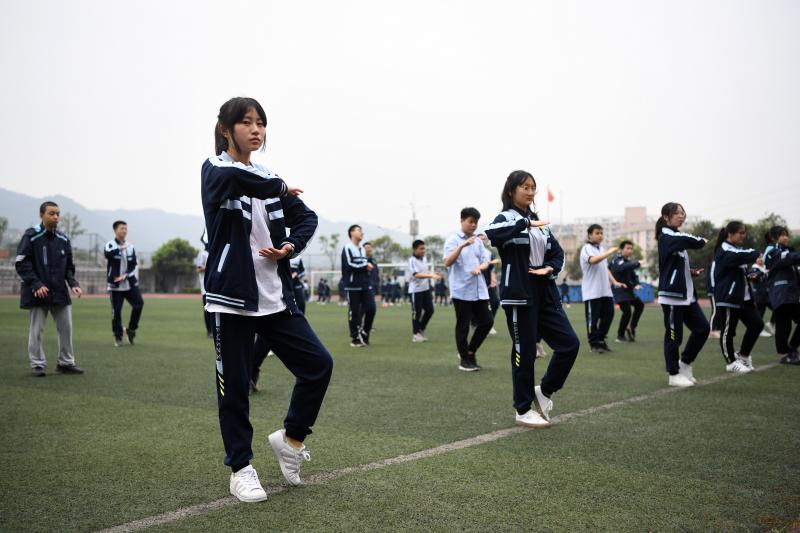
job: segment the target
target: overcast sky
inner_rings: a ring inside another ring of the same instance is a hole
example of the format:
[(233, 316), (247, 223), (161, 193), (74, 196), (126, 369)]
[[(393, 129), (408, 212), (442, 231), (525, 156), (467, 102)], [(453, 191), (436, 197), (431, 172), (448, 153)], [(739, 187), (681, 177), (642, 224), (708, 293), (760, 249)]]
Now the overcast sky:
[[(35, 196), (65, 194), (94, 209), (155, 207), (178, 213), (201, 214), (199, 172), (203, 159), (213, 152), (213, 129), (220, 104), (234, 95), (259, 99), (268, 114), (267, 151), (257, 159), (306, 192), (304, 200), (323, 216), (334, 220), (367, 221), (406, 231), (414, 201), (423, 234), (448, 233), (457, 225), (459, 209), (473, 204), (488, 218), (498, 212), (500, 190), (509, 171), (525, 168), (556, 195), (549, 219), (621, 215), (625, 206), (644, 205), (653, 214), (667, 201), (682, 201), (690, 215), (753, 220), (772, 210), (784, 215), (796, 229), (800, 222), (800, 1), (532, 2), (405, 1), (317, 2), (24, 1), (3, 0), (0, 22), (0, 113), (2, 117), (0, 186)], [(540, 211), (546, 214), (546, 192), (539, 196)]]

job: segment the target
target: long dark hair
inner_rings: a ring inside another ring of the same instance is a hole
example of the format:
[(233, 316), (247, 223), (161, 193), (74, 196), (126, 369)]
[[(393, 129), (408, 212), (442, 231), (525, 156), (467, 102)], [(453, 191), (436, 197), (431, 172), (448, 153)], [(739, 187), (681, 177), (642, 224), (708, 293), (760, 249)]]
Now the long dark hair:
[[(226, 130), (232, 133), (234, 125), (242, 120), (250, 108), (255, 109), (262, 121), (267, 125), (267, 118), (264, 110), (257, 100), (252, 98), (244, 97), (233, 97), (222, 105), (219, 111), (217, 123), (214, 130), (215, 146), (216, 154), (219, 155), (230, 148), (227, 141), (222, 132)], [(240, 148), (232, 136), (233, 143), (238, 152)], [(264, 143), (262, 150), (266, 147)]]
[(722, 246), (723, 242), (725, 242), (731, 234), (738, 232), (741, 228), (746, 227), (744, 223), (740, 221), (735, 220), (729, 222), (726, 226), (722, 227), (719, 233), (715, 247), (715, 252)]
[(685, 210), (681, 204), (674, 202), (670, 202), (663, 205), (661, 211), (661, 215), (656, 222), (655, 227), (655, 239), (658, 240), (662, 232), (662, 230), (667, 224), (664, 217), (668, 218), (675, 214), (679, 208)]
[[(504, 211), (516, 208), (515, 207), (513, 199), (517, 187), (521, 185), (530, 178), (533, 182), (535, 188), (536, 186), (536, 180), (529, 172), (522, 170), (515, 170), (509, 174), (504, 186), (501, 197), (502, 207)], [(535, 211), (535, 203), (528, 207), (530, 217), (534, 220), (538, 220), (538, 216)]]

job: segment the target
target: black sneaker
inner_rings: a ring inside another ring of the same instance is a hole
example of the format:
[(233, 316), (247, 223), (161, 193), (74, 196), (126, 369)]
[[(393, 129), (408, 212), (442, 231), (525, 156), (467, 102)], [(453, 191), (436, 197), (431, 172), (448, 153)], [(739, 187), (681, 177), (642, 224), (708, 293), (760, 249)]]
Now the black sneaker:
[(134, 339), (136, 335), (136, 330), (127, 328), (126, 329), (125, 331), (129, 342), (129, 344), (133, 345), (134, 343)]
[(356, 337), (351, 340), (350, 346), (355, 348), (366, 347), (366, 345), (362, 340), (360, 337)]
[(800, 356), (797, 351), (793, 351), (788, 354), (780, 359), (780, 364), (800, 365)]
[(84, 372), (82, 369), (73, 364), (74, 365), (57, 365), (56, 370), (58, 373), (69, 374), (83, 374)]
[(462, 358), (458, 367), (458, 369), (467, 372), (472, 372), (477, 371), (480, 369), (470, 361)]
[(614, 350), (611, 350), (607, 343), (604, 341), (599, 345), (604, 351), (608, 352), (612, 352)]
[(626, 332), (628, 340), (631, 342), (635, 342), (635, 329), (631, 328), (628, 328)]
[(605, 351), (601, 345), (590, 345), (590, 352), (600, 354), (605, 353)]
[(616, 343), (626, 343), (631, 342), (624, 336), (618, 336), (615, 340)]
[(117, 347), (121, 347), (122, 345), (122, 337), (115, 337), (114, 346)]
[(476, 357), (474, 353), (468, 352), (468, 356), (470, 363), (474, 366), (476, 370), (481, 370), (482, 368), (477, 362)]
[(35, 377), (43, 377), (46, 375), (44, 367), (40, 366), (36, 366), (32, 368), (32, 375)]

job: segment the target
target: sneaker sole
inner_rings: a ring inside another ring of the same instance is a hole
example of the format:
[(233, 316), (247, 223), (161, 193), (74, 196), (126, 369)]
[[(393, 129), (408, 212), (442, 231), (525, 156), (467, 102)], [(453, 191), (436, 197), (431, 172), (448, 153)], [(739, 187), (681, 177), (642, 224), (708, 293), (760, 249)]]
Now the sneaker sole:
[(246, 503), (255, 503), (265, 501), (268, 499), (268, 495), (265, 494), (265, 496), (257, 498), (250, 499), (242, 497), (238, 495), (232, 490), (230, 490), (230, 494), (236, 498), (240, 501)]
[[(298, 486), (303, 484), (302, 480), (298, 482), (295, 482), (289, 479), (284, 461), (282, 459), (279, 452), (273, 443), (272, 434), (268, 438), (270, 446), (274, 453), (278, 462), (281, 472), (284, 478), (290, 485), (294, 486)], [(279, 434), (276, 438), (281, 438)]]
[(545, 424), (531, 424), (520, 421), (515, 421), (515, 425), (528, 428), (535, 429), (545, 429), (551, 427), (551, 423), (549, 422)]
[(465, 372), (474, 372), (480, 370), (477, 368), (468, 368), (460, 365), (459, 364), (458, 369)]

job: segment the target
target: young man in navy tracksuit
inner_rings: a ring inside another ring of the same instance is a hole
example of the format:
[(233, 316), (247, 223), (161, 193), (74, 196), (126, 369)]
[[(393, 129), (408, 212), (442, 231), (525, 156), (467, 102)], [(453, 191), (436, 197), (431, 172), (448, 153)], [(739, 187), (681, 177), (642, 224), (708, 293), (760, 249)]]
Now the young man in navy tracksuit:
[[(768, 249), (764, 263), (768, 273), (767, 281), (770, 303), (772, 307), (775, 324), (775, 343), (777, 352), (781, 357), (780, 362), (784, 364), (800, 365), (800, 356), (798, 352), (800, 345), (800, 254), (789, 247), (789, 233), (787, 228), (780, 226), (774, 226), (769, 230), (771, 239), (773, 244)], [(792, 334), (792, 322), (796, 325)]]
[[(721, 231), (718, 238), (711, 270), (711, 275), (714, 281), (714, 293), (721, 330), (720, 344), (726, 364), (726, 371), (734, 373), (747, 373), (754, 370), (750, 354), (764, 325), (755, 304), (755, 294), (749, 280), (749, 266), (760, 255), (758, 251), (741, 247), (746, 234), (745, 224), (738, 221), (730, 221)], [(739, 352), (735, 351), (734, 340), (739, 320), (745, 325), (746, 329)]]
[(41, 204), (39, 214), (41, 223), (25, 231), (17, 248), (15, 268), (22, 281), (20, 289), (20, 308), (29, 310), (30, 327), (28, 345), (29, 360), (33, 377), (44, 377), (47, 364), (44, 351), (43, 337), (47, 314), (53, 315), (58, 333), (58, 361), (56, 372), (73, 375), (82, 374), (83, 370), (75, 365), (72, 341), (72, 310), (70, 293), (79, 297), (83, 294), (76, 277), (69, 237), (57, 230), (61, 210), (56, 203), (48, 201)]
[[(710, 326), (698, 303), (693, 278), (703, 273), (704, 269), (691, 269), (687, 250), (702, 248), (707, 243), (704, 238), (678, 231), (685, 221), (686, 215), (683, 205), (673, 202), (662, 205), (661, 215), (656, 224), (655, 233), (658, 243), (659, 276), (658, 299), (663, 311), (665, 331), (664, 342), (664, 353), (666, 369), (669, 375), (668, 385), (678, 387), (689, 387), (695, 384), (692, 365), (707, 339), (710, 331)], [(683, 339), (683, 329), (684, 323), (692, 332), (680, 356), (679, 352)]]
[[(506, 314), (508, 327), (512, 340), (511, 360), (513, 388), (513, 400), (517, 425), (537, 428), (550, 426), (550, 412), (553, 406), (551, 396), (562, 388), (572, 368), (579, 350), (580, 343), (562, 307), (560, 295), (555, 280), (564, 266), (564, 254), (557, 240), (545, 223), (540, 222), (530, 207), (537, 189), (532, 175), (524, 171), (514, 171), (507, 178), (502, 195), (504, 209), (485, 230), (491, 242), (500, 252), (504, 271), (501, 286), (501, 302)], [(541, 338), (553, 349), (553, 354), (539, 385), (535, 385), (534, 366), (537, 356), (536, 344)]]
[[(341, 261), (342, 275), (341, 282), (346, 295), (348, 306), (348, 323), (351, 340), (350, 347), (363, 347), (369, 345), (369, 333), (362, 325), (362, 319), (367, 308), (371, 285), (369, 274), (374, 267), (368, 260), (363, 246), (360, 244), (363, 238), (362, 228), (358, 225), (353, 225), (348, 228), (348, 236), (351, 241), (343, 247)], [(367, 325), (371, 328), (371, 324)]]
[[(618, 329), (616, 342), (634, 342), (636, 328), (644, 308), (644, 304), (634, 291), (641, 288), (636, 270), (640, 267), (640, 262), (632, 259), (634, 248), (632, 242), (625, 240), (620, 243), (619, 250), (612, 260), (610, 268), (612, 276), (623, 286), (612, 286), (614, 302), (618, 304), (622, 313)], [(633, 306), (633, 313), (630, 312)]]
[(107, 261), (107, 289), (110, 294), (113, 313), (112, 324), (112, 330), (117, 348), (122, 345), (123, 331), (121, 314), (124, 300), (127, 300), (131, 308), (131, 312), (128, 325), (124, 332), (130, 344), (133, 345), (144, 304), (138, 284), (138, 267), (136, 254), (134, 246), (126, 240), (128, 230), (126, 221), (118, 220), (113, 223), (115, 237), (104, 246), (104, 254)]
[(289, 260), (303, 251), (317, 228), (317, 216), (296, 196), (301, 190), (287, 187), (280, 178), (261, 166), (250, 162), (250, 154), (264, 145), (266, 116), (258, 102), (248, 98), (233, 98), (221, 107), (215, 132), (217, 154), (204, 162), (201, 175), (202, 202), (209, 239), (209, 255), (205, 277), (207, 310), (215, 314), (216, 381), (220, 426), (226, 454), (224, 463), (231, 468), (230, 492), (243, 502), (263, 501), (267, 496), (250, 461), (253, 457), (252, 446), (253, 428), (250, 422), (248, 396), (255, 333), (268, 339), (276, 355), (296, 378), (293, 392), (283, 428), (270, 434), (268, 440), (285, 479), (292, 485), (300, 484), (300, 464), (310, 458), (304, 442), (317, 418), (332, 372), (332, 358), (297, 307), (291, 277)]

